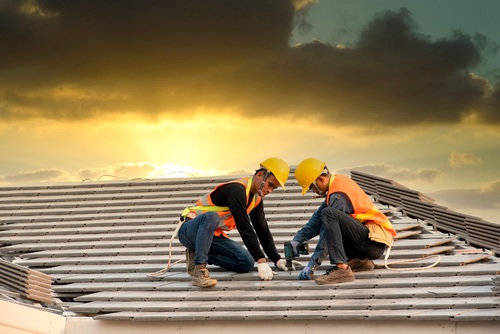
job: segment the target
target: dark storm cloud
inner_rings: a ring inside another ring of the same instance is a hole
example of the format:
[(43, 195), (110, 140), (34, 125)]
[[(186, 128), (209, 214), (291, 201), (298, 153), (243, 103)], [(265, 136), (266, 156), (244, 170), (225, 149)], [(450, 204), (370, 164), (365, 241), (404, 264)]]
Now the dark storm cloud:
[(480, 35), (472, 37), (458, 32), (447, 38), (435, 41), (421, 35), (407, 10), (382, 13), (366, 25), (354, 48), (341, 48), (317, 41), (297, 47), (289, 47), (288, 43), (294, 24), (307, 27), (303, 14), (307, 12), (307, 6), (296, 12), (291, 0), (138, 1), (44, 0), (33, 1), (3, 0), (0, 4), (0, 42), (4, 51), (0, 55), (0, 117), (19, 119), (33, 117), (74, 119), (93, 117), (104, 113), (139, 112), (147, 114), (191, 112), (200, 106), (216, 110), (236, 107), (247, 115), (319, 115), (326, 123), (380, 123), (396, 125), (435, 123), (456, 123), (473, 111), (480, 122), (499, 124), (499, 87), (485, 96), (488, 86), (487, 80), (470, 76), (469, 71), (479, 64), (485, 52), (497, 49)]
[[(494, 107), (493, 98), (484, 98), (487, 81), (469, 75), (469, 71), (481, 62), (482, 51), (496, 49), (481, 36), (471, 37), (458, 32), (446, 39), (432, 41), (427, 37), (419, 34), (409, 12), (403, 9), (398, 12), (386, 12), (378, 16), (365, 27), (357, 44), (352, 48), (336, 48), (324, 43), (314, 42), (292, 51), (293, 60), (289, 63), (290, 71), (294, 68), (296, 76), (285, 78), (281, 84), (290, 86), (295, 85), (300, 86), (298, 94), (293, 94), (297, 104), (304, 102), (304, 107), (313, 101), (313, 110), (323, 110), (332, 121), (359, 122), (377, 122), (382, 120), (386, 124), (394, 124), (399, 125), (421, 123), (457, 123), (474, 109), (480, 112), (480, 118), (500, 112)], [(483, 103), (493, 104), (487, 108), (483, 107)]]
[[(193, 102), (201, 104), (213, 104), (213, 89), (219, 87), (219, 75), (229, 71), (233, 74), (241, 65), (282, 53), (287, 47), (288, 36), (292, 28), (294, 11), (291, 3), (285, 0), (269, 1), (265, 0), (165, 1), (139, 1), (135, 0), (103, 1), (80, 0), (70, 1), (16, 1), (0, 2), (0, 43), (4, 51), (0, 55), (0, 86), (2, 103), (0, 113), (5, 117), (28, 117), (34, 109), (44, 117), (55, 118), (88, 117), (100, 112), (113, 112), (126, 109), (156, 112), (164, 108), (174, 110), (193, 106)], [(86, 94), (58, 95), (53, 91), (61, 87)], [(37, 10), (27, 10), (23, 5), (37, 4)]]

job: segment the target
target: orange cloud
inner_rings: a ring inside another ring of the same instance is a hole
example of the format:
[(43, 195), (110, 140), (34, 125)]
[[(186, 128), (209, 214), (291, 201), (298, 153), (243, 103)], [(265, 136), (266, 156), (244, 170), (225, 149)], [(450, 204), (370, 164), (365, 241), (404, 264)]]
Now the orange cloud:
[(457, 152), (451, 152), (449, 158), (449, 166), (452, 168), (460, 168), (466, 165), (479, 165), (482, 163), (482, 159), (478, 157), (474, 154), (473, 153)]

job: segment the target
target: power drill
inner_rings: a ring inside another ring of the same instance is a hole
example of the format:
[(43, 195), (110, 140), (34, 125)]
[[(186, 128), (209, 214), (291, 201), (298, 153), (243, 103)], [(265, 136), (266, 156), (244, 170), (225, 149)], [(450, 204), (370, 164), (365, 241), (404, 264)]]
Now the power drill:
[(293, 268), (292, 261), (295, 257), (299, 257), (301, 255), (309, 255), (309, 250), (308, 252), (309, 247), (307, 243), (299, 243), (297, 246), (297, 253), (294, 253), (293, 247), (291, 243), (292, 242), (285, 242), (284, 245), (284, 253), (286, 260), (286, 265), (290, 270)]

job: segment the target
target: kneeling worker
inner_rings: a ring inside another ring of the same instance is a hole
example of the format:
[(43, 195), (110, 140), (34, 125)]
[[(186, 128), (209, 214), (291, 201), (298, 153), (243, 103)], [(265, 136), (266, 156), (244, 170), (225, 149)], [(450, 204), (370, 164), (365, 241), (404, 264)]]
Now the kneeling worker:
[[(264, 213), (263, 197), (271, 193), (280, 186), (284, 188), (289, 175), (289, 165), (279, 158), (269, 158), (262, 162), (252, 177), (240, 179), (218, 185), (215, 189), (198, 200), (195, 206), (186, 208), (182, 214), (185, 220), (178, 232), (179, 241), (186, 247), (187, 272), (192, 276), (192, 285), (200, 287), (210, 287), (216, 285), (217, 281), (211, 278), (206, 266), (212, 264), (239, 273), (246, 273), (253, 269), (255, 261), (257, 262), (258, 276), (264, 280), (271, 280), (274, 274), (267, 262), (260, 245), (270, 260), (281, 270), (288, 271), (285, 262), (278, 253)], [(236, 242), (228, 238), (226, 232), (237, 228), (246, 249)]]
[(333, 267), (323, 275), (315, 279), (316, 284), (336, 284), (356, 280), (353, 271), (365, 271), (374, 269), (374, 264), (372, 260), (382, 256), (386, 248), (391, 245), (396, 232), (388, 218), (378, 210), (369, 197), (354, 180), (346, 176), (338, 174), (331, 174), (323, 161), (313, 158), (309, 158), (302, 161), (297, 167), (294, 174), (302, 189), (302, 196), (310, 189), (317, 194), (326, 198), (309, 220), (296, 234), (291, 242), (292, 246), (295, 247), (319, 235), (319, 240), (309, 263), (299, 275), (299, 279), (311, 279), (315, 268), (328, 256)]

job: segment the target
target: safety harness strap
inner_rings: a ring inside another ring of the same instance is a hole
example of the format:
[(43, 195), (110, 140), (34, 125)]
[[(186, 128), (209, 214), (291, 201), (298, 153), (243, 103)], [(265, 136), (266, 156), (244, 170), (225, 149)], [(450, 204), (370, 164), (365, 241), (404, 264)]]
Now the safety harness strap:
[(198, 211), (215, 212), (230, 211), (229, 207), (209, 206), (203, 206), (199, 205), (197, 206), (189, 207), (185, 208), (181, 214), (181, 218), (185, 219), (188, 215), (190, 211)]

